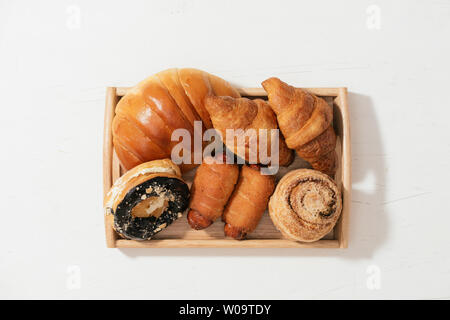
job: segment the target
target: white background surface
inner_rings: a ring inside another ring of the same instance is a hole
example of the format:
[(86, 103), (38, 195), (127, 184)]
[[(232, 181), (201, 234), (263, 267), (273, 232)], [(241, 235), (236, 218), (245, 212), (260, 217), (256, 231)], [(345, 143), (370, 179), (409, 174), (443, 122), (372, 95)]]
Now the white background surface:
[[(450, 155), (449, 131), (450, 101), (450, 1), (250, 1), (72, 1), (0, 1), (0, 166), (3, 170), (0, 180), (1, 213), (0, 252), (0, 298), (222, 298), (226, 299), (381, 298), (450, 298), (450, 207), (449, 203)], [(129, 86), (152, 74), (169, 67), (196, 67), (218, 75), (237, 85), (254, 87), (269, 76), (277, 76), (292, 84), (305, 87), (348, 86), (352, 122), (353, 200), (351, 207), (350, 246), (347, 250), (285, 249), (182, 249), (122, 250), (105, 248), (102, 208), (102, 182), (101, 155), (105, 86)], [(380, 29), (372, 29), (373, 8), (365, 11), (374, 4), (380, 11)]]

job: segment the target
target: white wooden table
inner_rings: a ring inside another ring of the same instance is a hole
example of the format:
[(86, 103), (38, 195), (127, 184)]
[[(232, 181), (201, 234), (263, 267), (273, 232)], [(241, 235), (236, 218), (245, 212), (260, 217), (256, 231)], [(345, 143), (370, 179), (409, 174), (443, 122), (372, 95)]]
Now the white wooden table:
[[(334, 1), (284, 2), (275, 4), (268, 1), (90, 1), (73, 0), (69, 1), (0, 1), (0, 89), (1, 103), (0, 130), (2, 175), (0, 186), (2, 219), (0, 237), (0, 298), (250, 298), (254, 299), (343, 298), (450, 298), (450, 187), (449, 79), (450, 75), (450, 1), (347, 1), (346, 5)], [(305, 87), (348, 87), (352, 129), (353, 185), (349, 248), (345, 250), (327, 249), (106, 249), (103, 230), (101, 156), (105, 86), (129, 86), (157, 71), (176, 66), (199, 68), (218, 75), (241, 87), (254, 87), (269, 76), (277, 76), (289, 83)], [(154, 276), (160, 272), (168, 276)]]

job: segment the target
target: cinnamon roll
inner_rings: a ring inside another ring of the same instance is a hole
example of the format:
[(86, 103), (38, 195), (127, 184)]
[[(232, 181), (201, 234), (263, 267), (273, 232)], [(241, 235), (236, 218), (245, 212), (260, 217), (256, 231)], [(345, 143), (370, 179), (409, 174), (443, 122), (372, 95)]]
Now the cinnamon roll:
[(274, 193), (269, 202), (269, 214), (274, 224), (281, 233), (286, 237), (293, 240), (307, 242), (312, 242), (320, 239), (332, 230), (340, 216), (342, 208), (342, 199), (341, 194), (336, 184), (329, 176), (318, 171), (307, 169), (300, 169), (289, 172), (279, 182)]

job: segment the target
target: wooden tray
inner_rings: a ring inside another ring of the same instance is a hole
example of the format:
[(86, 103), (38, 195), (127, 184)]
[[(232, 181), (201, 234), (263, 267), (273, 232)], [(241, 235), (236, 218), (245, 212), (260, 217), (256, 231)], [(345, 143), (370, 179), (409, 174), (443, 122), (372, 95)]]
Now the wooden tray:
[[(334, 108), (334, 127), (338, 138), (336, 149), (338, 156), (338, 170), (336, 174), (336, 181), (343, 195), (343, 210), (341, 216), (334, 229), (321, 240), (311, 243), (303, 243), (284, 239), (280, 232), (275, 228), (267, 212), (263, 216), (256, 230), (250, 234), (247, 240), (239, 241), (224, 237), (223, 222), (217, 221), (205, 230), (198, 231), (191, 229), (186, 220), (186, 215), (176, 221), (167, 228), (156, 235), (153, 239), (146, 241), (125, 240), (119, 237), (113, 228), (113, 216), (105, 216), (105, 227), (107, 248), (185, 248), (189, 247), (266, 248), (346, 248), (348, 244), (348, 231), (351, 189), (351, 158), (349, 118), (346, 88), (310, 88), (305, 89), (323, 98)], [(104, 129), (103, 164), (104, 197), (113, 183), (123, 172), (113, 147), (111, 128), (116, 106), (121, 97), (126, 94), (128, 88), (120, 87), (107, 87)], [(238, 89), (242, 96), (250, 98), (267, 98), (266, 92), (261, 88), (243, 88)], [(289, 168), (280, 169), (279, 177), (287, 171), (307, 165), (297, 156), (295, 161)], [(192, 181), (193, 173), (192, 171), (184, 177), (188, 184)]]

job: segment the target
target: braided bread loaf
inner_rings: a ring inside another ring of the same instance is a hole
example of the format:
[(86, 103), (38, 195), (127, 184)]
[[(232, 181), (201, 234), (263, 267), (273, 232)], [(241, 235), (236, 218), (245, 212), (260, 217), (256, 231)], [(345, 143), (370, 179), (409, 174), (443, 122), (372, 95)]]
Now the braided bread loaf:
[[(183, 128), (189, 131), (193, 140), (194, 134), (194, 120), (202, 121), (204, 128), (212, 128), (211, 120), (204, 104), (204, 98), (209, 95), (240, 97), (238, 91), (225, 81), (220, 78), (200, 70), (192, 69), (169, 69), (158, 73), (144, 80), (131, 89), (127, 93), (119, 102), (116, 107), (112, 130), (114, 147), (117, 155), (123, 167), (128, 170), (142, 163), (157, 159), (170, 158), (172, 149), (179, 141), (171, 141), (172, 132), (176, 129)], [(184, 171), (196, 166), (182, 164), (180, 168)]]

